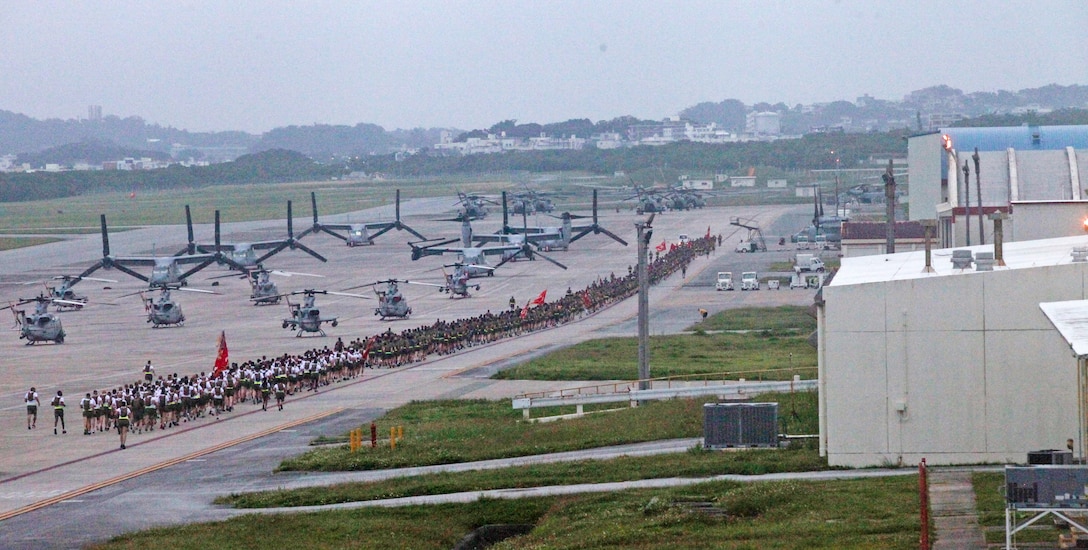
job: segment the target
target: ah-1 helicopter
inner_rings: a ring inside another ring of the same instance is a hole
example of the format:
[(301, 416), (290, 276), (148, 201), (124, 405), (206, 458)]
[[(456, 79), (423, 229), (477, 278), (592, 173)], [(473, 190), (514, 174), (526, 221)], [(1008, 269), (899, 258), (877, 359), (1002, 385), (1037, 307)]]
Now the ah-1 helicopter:
[[(0, 309), (11, 309), (15, 317), (16, 322), (20, 330), (19, 338), (27, 340), (26, 345), (32, 345), (38, 342), (51, 341), (63, 345), (66, 334), (58, 316), (48, 312), (49, 305), (55, 303), (55, 300), (42, 294), (37, 297), (29, 299), (21, 299), (15, 303)], [(35, 302), (35, 311), (29, 314), (16, 307)]]
[[(110, 254), (106, 216), (101, 214), (101, 227), (103, 247), (103, 258), (77, 276), (84, 279), (99, 269), (110, 269), (115, 268), (124, 273), (149, 283), (149, 287), (154, 288), (164, 285), (185, 286), (187, 278), (215, 262), (226, 263), (238, 266), (231, 259), (224, 256), (221, 251), (204, 254), (185, 254), (185, 250), (174, 256), (125, 257), (114, 256)], [(128, 267), (146, 265), (153, 266), (151, 274), (146, 276)], [(183, 272), (180, 266), (186, 264), (198, 264)]]
[[(321, 317), (320, 311), (316, 304), (315, 294), (321, 294), (367, 298), (367, 296), (322, 290), (307, 289), (280, 295), (286, 298), (291, 317), (282, 320), (282, 328), (286, 329), (297, 330), (296, 337), (301, 337), (305, 333), (315, 333), (322, 337), (327, 335), (321, 327), (322, 323), (329, 323), (333, 328), (338, 325), (337, 317), (325, 318)], [(291, 302), (289, 296), (304, 295), (302, 304)]]
[[(324, 232), (345, 241), (346, 245), (350, 247), (372, 245), (374, 239), (393, 229), (407, 231), (422, 240), (427, 240), (424, 236), (402, 222), (400, 214), (400, 190), (397, 188), (395, 198), (395, 220), (390, 222), (374, 222), (355, 224), (328, 224), (319, 222), (315, 193), (311, 191), (311, 199), (313, 214), (313, 226), (298, 235), (299, 239), (311, 233)], [(345, 230), (346, 234), (337, 233)], [(370, 234), (374, 230), (378, 231)]]
[(189, 205), (185, 206), (188, 229), (189, 243), (186, 250), (189, 254), (204, 253), (216, 253), (218, 262), (228, 264), (231, 268), (246, 271), (254, 269), (272, 256), (288, 248), (301, 250), (323, 262), (328, 262), (325, 257), (300, 243), (293, 232), (293, 224), (292, 203), (288, 200), (287, 207), (287, 231), (288, 235), (286, 239), (252, 242), (222, 243), (220, 237), (220, 210), (215, 210), (215, 243), (195, 243)]
[(89, 280), (103, 282), (116, 283), (116, 280), (90, 277), (85, 277), (65, 275), (61, 275), (53, 277), (54, 280), (62, 280), (60, 284), (53, 286), (46, 284), (46, 288), (53, 303), (56, 307), (57, 311), (62, 311), (66, 309), (80, 309), (85, 306), (88, 300), (88, 296), (81, 296), (76, 294), (72, 287), (82, 280)]

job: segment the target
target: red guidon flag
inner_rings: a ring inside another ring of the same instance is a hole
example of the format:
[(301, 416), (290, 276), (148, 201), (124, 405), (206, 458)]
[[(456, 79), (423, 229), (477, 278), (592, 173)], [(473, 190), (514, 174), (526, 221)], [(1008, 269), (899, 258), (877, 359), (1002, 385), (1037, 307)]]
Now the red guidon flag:
[(706, 239), (710, 239), (711, 237), (711, 229), (709, 225), (705, 236)]
[(528, 304), (521, 310), (520, 315), (520, 319), (525, 319), (528, 314), (529, 306)]
[(662, 243), (656, 246), (655, 249), (657, 252), (665, 251), (667, 247), (667, 244), (665, 240), (663, 240)]
[(529, 305), (543, 305), (545, 302), (546, 294), (547, 290), (544, 290), (535, 298), (529, 302)]
[(587, 309), (591, 307), (592, 304), (588, 291), (587, 291), (582, 294), (582, 300), (584, 305)]
[(213, 377), (219, 376), (228, 366), (228, 349), (225, 338), (225, 331), (222, 331), (218, 339), (218, 350), (213, 369), (212, 376)]
[(367, 344), (362, 354), (362, 361), (365, 362), (368, 358), (373, 346), (375, 338), (372, 337), (367, 340)]

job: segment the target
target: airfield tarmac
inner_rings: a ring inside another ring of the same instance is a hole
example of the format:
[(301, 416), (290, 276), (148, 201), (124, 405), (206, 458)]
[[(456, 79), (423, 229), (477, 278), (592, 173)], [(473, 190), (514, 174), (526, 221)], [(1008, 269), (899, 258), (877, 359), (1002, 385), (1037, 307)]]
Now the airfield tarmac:
[[(627, 248), (602, 235), (588, 235), (566, 251), (549, 254), (570, 268), (564, 271), (543, 260), (509, 262), (492, 277), (473, 280), (483, 287), (469, 299), (451, 299), (427, 286), (401, 285), (414, 313), (410, 320), (380, 321), (373, 314), (376, 301), (337, 296), (318, 296), (323, 315), (339, 317), (339, 327), (326, 327), (327, 338), (298, 338), (280, 326), (286, 306), (250, 306), (248, 284), (240, 278), (209, 279), (226, 271), (214, 266), (192, 277), (189, 285), (221, 294), (174, 293), (188, 317), (184, 327), (151, 329), (138, 295), (122, 297), (145, 288), (144, 283), (113, 270), (100, 270), (92, 276), (116, 279), (118, 283), (82, 282), (75, 289), (91, 298), (85, 310), (61, 313), (68, 336), (64, 345), (24, 345), (15, 331), (0, 332), (0, 347), (5, 373), (0, 382), (0, 547), (65, 548), (154, 525), (207, 519), (208, 503), (217, 495), (265, 486), (245, 479), (225, 480), (217, 476), (219, 459), (252, 466), (254, 478), (265, 478), (278, 460), (305, 450), (305, 441), (320, 434), (337, 435), (380, 416), (383, 411), (416, 398), (509, 398), (518, 393), (581, 385), (568, 382), (496, 381), (485, 378), (491, 367), (591, 338), (635, 334), (635, 300), (631, 299), (572, 324), (399, 369), (368, 371), (362, 380), (291, 398), (283, 412), (266, 412), (247, 404), (218, 421), (206, 419), (162, 432), (130, 435), (128, 449), (120, 452), (115, 433), (83, 436), (76, 403), (84, 393), (139, 380), (142, 364), (151, 359), (158, 375), (210, 371), (220, 331), (225, 331), (232, 361), (312, 349), (378, 333), (505, 309), (511, 295), (522, 305), (545, 289), (551, 299), (613, 273), (620, 275), (636, 262), (634, 211), (601, 211), (601, 225), (631, 243)], [(774, 250), (777, 238), (803, 225), (807, 209), (801, 206), (749, 206), (671, 212), (655, 216), (652, 243), (675, 242), (678, 234), (723, 234), (724, 246), (708, 259), (695, 260), (684, 280), (677, 273), (651, 291), (651, 334), (674, 333), (697, 321), (699, 307), (714, 311), (733, 307), (811, 303), (812, 291), (713, 292), (715, 271), (764, 270), (770, 262), (788, 260), (792, 250)], [(338, 290), (389, 278), (441, 282), (441, 266), (455, 259), (448, 256), (410, 261), (407, 232), (390, 231), (369, 247), (349, 248), (330, 235), (307, 236), (302, 242), (330, 259), (322, 264), (301, 251), (286, 251), (266, 262), (269, 268), (324, 276), (277, 278), (281, 292), (312, 288)], [(101, 257), (101, 237), (94, 233), (36, 247), (0, 252), (0, 282), (34, 281), (80, 272)], [(111, 252), (117, 255), (171, 254), (184, 247), (184, 226), (160, 226), (110, 233)], [(184, 488), (184, 498), (159, 499), (160, 513), (137, 512), (102, 521), (80, 518), (113, 503), (122, 493), (147, 491), (153, 479), (170, 480), (171, 491)], [(449, 215), (449, 198), (409, 200), (401, 205), (404, 222), (429, 237), (458, 235), (458, 224), (431, 220)], [(281, 220), (224, 225), (223, 242), (282, 238), (287, 230)], [(764, 228), (772, 253), (736, 254), (731, 249), (747, 232), (728, 223), (732, 216), (754, 219)], [(48, 400), (57, 389), (63, 389), (68, 403), (69, 434), (53, 436)], [(22, 397), (29, 386), (36, 386), (43, 402), (37, 430), (26, 430)], [(392, 206), (321, 219), (328, 224), (392, 219)], [(41, 286), (0, 285), (0, 301), (34, 296)], [(501, 212), (473, 224), (477, 232), (494, 232), (501, 224)], [(211, 224), (196, 226), (197, 241), (210, 240)], [(308, 227), (310, 219), (295, 217), (296, 233)], [(538, 225), (553, 225), (552, 219), (540, 217)]]

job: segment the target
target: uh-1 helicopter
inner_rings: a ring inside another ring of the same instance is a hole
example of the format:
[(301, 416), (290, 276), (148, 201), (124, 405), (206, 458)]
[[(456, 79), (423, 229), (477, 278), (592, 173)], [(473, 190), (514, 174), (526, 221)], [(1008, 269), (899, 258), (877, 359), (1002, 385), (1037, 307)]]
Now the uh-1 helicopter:
[[(296, 337), (301, 337), (306, 333), (314, 333), (320, 336), (327, 336), (321, 327), (322, 323), (329, 323), (333, 328), (338, 325), (337, 317), (322, 317), (320, 310), (316, 304), (316, 294), (347, 296), (359, 298), (368, 298), (368, 296), (323, 290), (306, 289), (280, 295), (286, 298), (291, 317), (282, 320), (282, 329), (297, 330)], [(291, 303), (289, 296), (303, 295), (303, 303)]]
[(45, 285), (51, 299), (56, 307), (56, 311), (63, 311), (66, 309), (80, 309), (85, 306), (88, 300), (87, 296), (77, 295), (72, 287), (80, 281), (85, 280), (113, 283), (117, 280), (89, 277), (85, 277), (65, 275), (55, 276), (52, 279), (63, 281), (59, 284), (55, 285)]
[(454, 267), (453, 273), (446, 273), (444, 268), (445, 285), (435, 285), (441, 287), (442, 292), (448, 293), (450, 298), (459, 297), (467, 298), (472, 296), (469, 293), (469, 289), (474, 286), (475, 290), (480, 291), (480, 284), (472, 285), (468, 282), (470, 278), (469, 269), (478, 269), (493, 270), (496, 268), (488, 266), (468, 265), (461, 263), (449, 264), (442, 267)]
[[(240, 276), (249, 282), (251, 289), (250, 299), (257, 306), (263, 305), (278, 304), (284, 296), (279, 290), (277, 284), (272, 280), (271, 275), (289, 277), (294, 276), (325, 277), (322, 275), (274, 270), (269, 270), (258, 264), (255, 269), (248, 270)], [(209, 278), (214, 279), (238, 276), (232, 273)]]
[[(12, 309), (15, 319), (20, 331), (20, 339), (27, 340), (26, 345), (32, 345), (36, 343), (49, 341), (63, 345), (66, 334), (58, 317), (48, 311), (48, 307), (56, 301), (42, 294), (37, 297), (29, 299), (21, 299), (15, 303), (0, 309)], [(35, 303), (35, 311), (29, 314), (24, 310), (15, 308), (30, 303)]]
[(139, 294), (142, 299), (147, 317), (146, 322), (152, 324), (152, 328), (175, 326), (183, 326), (186, 319), (180, 304), (172, 299), (171, 292), (174, 290), (215, 294), (215, 292), (199, 289), (183, 288), (179, 285), (164, 284), (153, 286), (152, 290), (158, 289), (161, 293), (156, 297), (147, 297), (144, 291), (123, 295), (122, 297)]

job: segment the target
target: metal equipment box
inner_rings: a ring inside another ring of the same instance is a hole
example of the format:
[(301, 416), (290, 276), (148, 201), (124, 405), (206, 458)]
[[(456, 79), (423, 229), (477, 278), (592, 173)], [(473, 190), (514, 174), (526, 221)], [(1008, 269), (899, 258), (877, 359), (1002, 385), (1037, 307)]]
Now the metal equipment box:
[(1006, 486), (1006, 499), (1008, 507), (1020, 509), (1029, 508), (1088, 508), (1088, 466), (1041, 465), (1024, 467), (1006, 466), (1005, 470)]
[(709, 403), (704, 405), (704, 448), (715, 449), (737, 447), (778, 447), (778, 403)]
[(1069, 465), (1073, 464), (1072, 455), (1072, 451), (1067, 451), (1048, 449), (1047, 450), (1033, 451), (1027, 453), (1027, 463), (1030, 465)]

